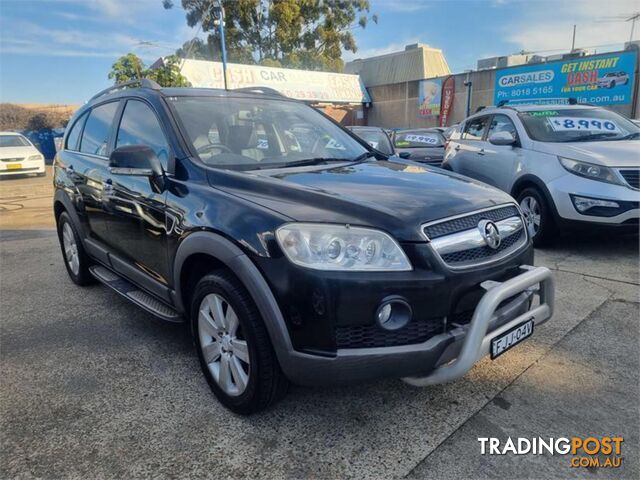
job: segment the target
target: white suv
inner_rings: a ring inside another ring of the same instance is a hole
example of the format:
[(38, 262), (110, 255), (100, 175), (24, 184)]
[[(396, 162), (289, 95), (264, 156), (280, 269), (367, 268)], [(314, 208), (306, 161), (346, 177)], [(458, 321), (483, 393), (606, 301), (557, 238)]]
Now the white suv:
[(637, 231), (640, 214), (640, 128), (627, 119), (606, 109), (582, 105), (562, 105), (552, 106), (529, 105), (516, 107), (508, 106), (486, 108), (466, 119), (450, 138), (444, 158), (443, 168), (486, 182), (508, 192), (517, 199), (530, 224), (530, 230), (536, 246), (552, 241), (560, 227), (584, 225), (617, 226)]

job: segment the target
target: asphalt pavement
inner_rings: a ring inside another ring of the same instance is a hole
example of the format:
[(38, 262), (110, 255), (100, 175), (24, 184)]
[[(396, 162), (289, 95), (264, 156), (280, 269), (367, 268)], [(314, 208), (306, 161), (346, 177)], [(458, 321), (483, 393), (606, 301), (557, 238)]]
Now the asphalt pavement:
[[(640, 325), (638, 237), (567, 237), (554, 247), (537, 252), (536, 263), (555, 269), (557, 284), (555, 317), (535, 331), (533, 337), (494, 361), (485, 358), (457, 383), (418, 389), (392, 379), (335, 389), (292, 387), (287, 397), (268, 411), (249, 417), (234, 416), (215, 400), (201, 374), (189, 333), (184, 326), (162, 323), (100, 285), (80, 289), (68, 280), (54, 231), (20, 220), (33, 228), (7, 226), (7, 210), (0, 212), (0, 319), (0, 478), (348, 478), (639, 478), (639, 419)], [(580, 435), (624, 437), (622, 467), (616, 470), (570, 469), (567, 456), (480, 456), (478, 436), (549, 437)], [(0, 190), (0, 206), (6, 204), (6, 193)]]

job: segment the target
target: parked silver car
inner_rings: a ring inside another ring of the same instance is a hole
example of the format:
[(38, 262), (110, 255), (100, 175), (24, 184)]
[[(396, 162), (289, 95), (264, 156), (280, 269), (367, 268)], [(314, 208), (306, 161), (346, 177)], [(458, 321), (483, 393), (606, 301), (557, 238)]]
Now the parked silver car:
[(583, 105), (527, 106), (487, 108), (467, 118), (452, 136), (446, 150), (443, 167), (498, 187), (516, 197), (527, 220), (536, 245), (551, 242), (561, 227), (589, 225), (624, 227), (637, 231), (640, 214), (640, 128), (624, 117), (606, 109)]

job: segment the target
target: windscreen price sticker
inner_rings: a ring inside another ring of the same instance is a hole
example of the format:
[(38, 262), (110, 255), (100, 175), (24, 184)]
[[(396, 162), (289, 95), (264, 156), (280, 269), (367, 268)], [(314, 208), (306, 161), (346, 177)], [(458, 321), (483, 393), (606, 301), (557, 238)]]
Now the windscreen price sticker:
[(586, 131), (605, 132), (620, 133), (619, 127), (612, 121), (594, 118), (572, 117), (548, 117), (547, 120), (554, 131)]
[(438, 139), (430, 136), (412, 134), (404, 135), (404, 140), (410, 142), (414, 143), (418, 143), (429, 144), (434, 145), (438, 143)]

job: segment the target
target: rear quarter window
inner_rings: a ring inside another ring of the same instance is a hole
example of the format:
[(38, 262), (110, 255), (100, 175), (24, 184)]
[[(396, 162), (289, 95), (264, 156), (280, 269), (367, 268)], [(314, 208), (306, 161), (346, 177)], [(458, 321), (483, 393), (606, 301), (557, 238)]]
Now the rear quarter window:
[(79, 140), (83, 125), (87, 117), (87, 113), (85, 113), (75, 121), (72, 126), (67, 136), (66, 145), (66, 150), (77, 151), (78, 147)]

